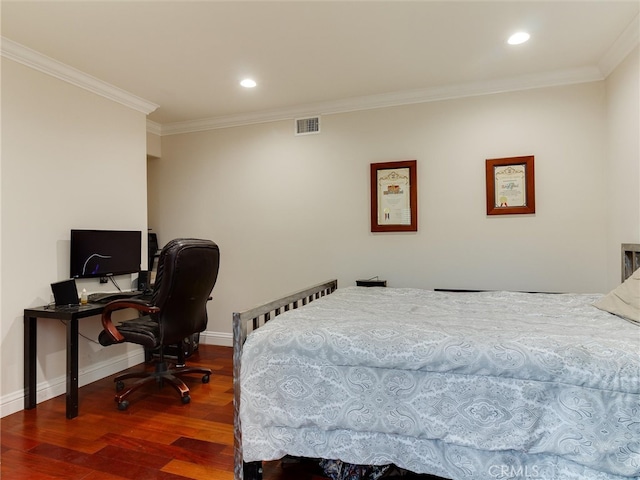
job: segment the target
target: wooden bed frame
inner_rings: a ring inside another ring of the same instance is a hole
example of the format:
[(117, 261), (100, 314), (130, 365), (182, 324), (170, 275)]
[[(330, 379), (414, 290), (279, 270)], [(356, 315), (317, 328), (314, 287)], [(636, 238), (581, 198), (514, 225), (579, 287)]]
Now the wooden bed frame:
[(278, 299), (242, 312), (233, 312), (233, 376), (234, 398), (234, 480), (260, 480), (262, 476), (262, 462), (256, 462), (244, 463), (242, 449), (242, 436), (239, 412), (240, 402), (240, 376), (242, 349), (248, 334), (260, 327), (273, 318), (286, 311), (292, 310), (309, 303), (316, 299), (333, 293), (337, 288), (337, 280), (333, 279), (299, 291)]

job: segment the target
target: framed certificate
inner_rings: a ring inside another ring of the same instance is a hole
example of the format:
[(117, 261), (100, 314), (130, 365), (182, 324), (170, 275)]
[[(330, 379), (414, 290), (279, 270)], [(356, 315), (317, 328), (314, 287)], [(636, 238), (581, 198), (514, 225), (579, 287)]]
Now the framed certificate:
[(416, 160), (379, 163), (371, 163), (371, 232), (390, 232), (417, 231), (417, 191)]
[(486, 187), (487, 215), (524, 214), (531, 214), (535, 212), (534, 156), (523, 156), (486, 160)]

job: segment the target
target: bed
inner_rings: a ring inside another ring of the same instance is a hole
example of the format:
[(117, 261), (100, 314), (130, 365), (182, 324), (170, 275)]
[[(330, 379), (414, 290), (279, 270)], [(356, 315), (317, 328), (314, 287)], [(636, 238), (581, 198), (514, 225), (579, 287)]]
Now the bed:
[[(331, 460), (350, 465), (394, 465), (404, 470), (452, 479), (489, 480), (515, 478), (554, 480), (619, 480), (640, 477), (640, 326), (633, 319), (609, 313), (611, 294), (543, 294), (512, 292), (459, 292), (412, 289), (349, 287), (339, 289), (334, 279), (234, 315), (235, 480), (260, 480), (262, 462), (289, 456)], [(619, 287), (640, 297), (640, 272), (636, 271)], [(625, 244), (629, 252), (632, 264), (638, 260), (640, 246)]]

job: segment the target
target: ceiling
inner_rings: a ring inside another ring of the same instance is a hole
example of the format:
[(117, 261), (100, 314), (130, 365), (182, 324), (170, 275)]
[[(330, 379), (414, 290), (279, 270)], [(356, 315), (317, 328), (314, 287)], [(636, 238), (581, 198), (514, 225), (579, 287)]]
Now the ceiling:
[[(1, 36), (159, 106), (147, 117), (165, 129), (190, 124), (220, 124), (304, 114), (318, 114), (539, 86), (603, 79), (614, 65), (638, 43), (639, 1), (407, 1), (239, 1), (18, 1), (1, 0)], [(531, 41), (516, 47), (505, 44), (508, 36), (519, 29), (531, 33)], [(238, 81), (250, 76), (259, 83), (255, 89), (243, 89)]]

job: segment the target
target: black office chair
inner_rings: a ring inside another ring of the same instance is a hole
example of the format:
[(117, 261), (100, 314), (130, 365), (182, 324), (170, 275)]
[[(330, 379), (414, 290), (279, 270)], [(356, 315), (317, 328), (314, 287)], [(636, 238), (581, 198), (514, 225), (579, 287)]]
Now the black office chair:
[[(118, 300), (106, 304), (102, 316), (103, 331), (99, 335), (99, 343), (105, 346), (126, 342), (142, 345), (146, 350), (157, 351), (159, 356), (154, 372), (127, 373), (116, 377), (116, 401), (120, 410), (126, 410), (130, 403), (125, 398), (145, 384), (155, 381), (161, 386), (165, 380), (177, 390), (184, 404), (190, 402), (189, 389), (179, 376), (192, 373), (203, 373), (202, 382), (208, 383), (211, 369), (181, 366), (169, 370), (163, 353), (167, 346), (181, 345), (185, 338), (205, 330), (207, 323), (207, 313), (206, 306), (217, 279), (219, 267), (219, 248), (213, 241), (199, 239), (174, 239), (162, 249), (158, 262), (158, 268), (151, 302), (136, 299)], [(124, 308), (133, 308), (146, 315), (114, 325), (111, 319), (112, 312)], [(130, 378), (139, 379), (125, 390), (123, 381)], [(178, 364), (184, 364), (184, 359), (178, 358)]]

